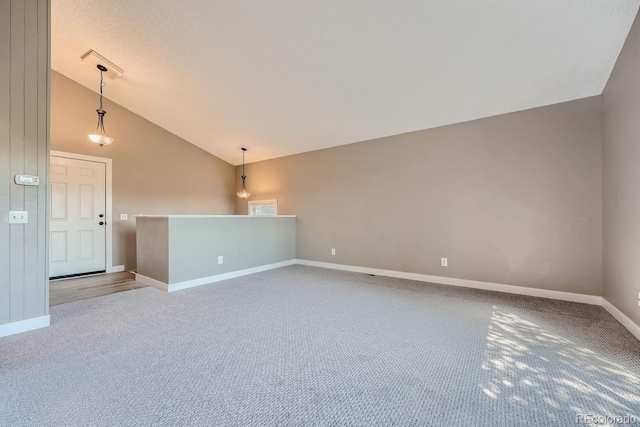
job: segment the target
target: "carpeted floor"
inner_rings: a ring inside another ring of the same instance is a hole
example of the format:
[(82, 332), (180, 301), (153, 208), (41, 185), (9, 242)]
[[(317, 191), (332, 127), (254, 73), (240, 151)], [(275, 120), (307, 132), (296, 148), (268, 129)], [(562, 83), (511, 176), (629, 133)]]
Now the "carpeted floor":
[(232, 425), (249, 426), (282, 425), (561, 426), (574, 425), (580, 416), (637, 416), (640, 426), (640, 343), (600, 307), (465, 289), (299, 266), (292, 266), (169, 294), (147, 288), (51, 307), (52, 327), (0, 339), (0, 426), (129, 425)]

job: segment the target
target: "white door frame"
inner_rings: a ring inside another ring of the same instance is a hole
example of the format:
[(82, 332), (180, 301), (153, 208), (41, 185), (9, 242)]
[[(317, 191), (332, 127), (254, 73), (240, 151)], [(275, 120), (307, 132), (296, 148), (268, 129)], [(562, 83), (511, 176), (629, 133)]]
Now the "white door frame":
[(66, 152), (50, 150), (50, 156), (62, 157), (77, 160), (82, 160), (96, 162), (105, 164), (106, 176), (106, 191), (105, 195), (106, 199), (106, 212), (108, 216), (106, 219), (106, 258), (105, 263), (106, 273), (110, 273), (124, 271), (124, 265), (117, 266), (113, 266), (112, 253), (112, 223), (114, 219), (113, 217), (112, 200), (112, 159)]

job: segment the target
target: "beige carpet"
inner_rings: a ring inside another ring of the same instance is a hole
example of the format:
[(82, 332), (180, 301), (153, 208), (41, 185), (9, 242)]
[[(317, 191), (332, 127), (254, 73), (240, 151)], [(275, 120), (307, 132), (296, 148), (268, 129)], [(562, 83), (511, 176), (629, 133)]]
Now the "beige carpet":
[(330, 425), (513, 426), (518, 425), (567, 426), (587, 416), (636, 416), (640, 418), (640, 343), (600, 307), (450, 287), (300, 266), (292, 266), (169, 294), (147, 288), (51, 307), (52, 327), (0, 339), (0, 426), (77, 425), (256, 425)]

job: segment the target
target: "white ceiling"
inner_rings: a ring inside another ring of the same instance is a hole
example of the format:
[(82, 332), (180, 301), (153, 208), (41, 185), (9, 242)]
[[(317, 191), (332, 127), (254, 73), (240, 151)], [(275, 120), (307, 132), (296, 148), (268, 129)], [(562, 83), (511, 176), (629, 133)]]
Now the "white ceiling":
[(249, 162), (418, 130), (601, 94), (635, 16), (640, 0), (267, 0), (52, 0), (52, 68), (96, 92), (99, 73), (80, 63), (80, 56), (92, 48), (125, 70), (123, 78), (107, 82), (104, 96), (234, 165), (241, 163), (241, 147), (245, 145)]

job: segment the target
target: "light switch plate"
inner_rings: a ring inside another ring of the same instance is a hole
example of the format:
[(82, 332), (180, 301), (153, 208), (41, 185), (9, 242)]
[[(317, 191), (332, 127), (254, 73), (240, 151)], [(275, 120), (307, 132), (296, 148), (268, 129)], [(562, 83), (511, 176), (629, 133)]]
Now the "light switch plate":
[(126, 221), (127, 219), (128, 221), (128, 214), (120, 214), (120, 220)]
[(12, 224), (24, 224), (28, 223), (28, 212), (26, 211), (10, 211), (9, 214), (9, 223)]

